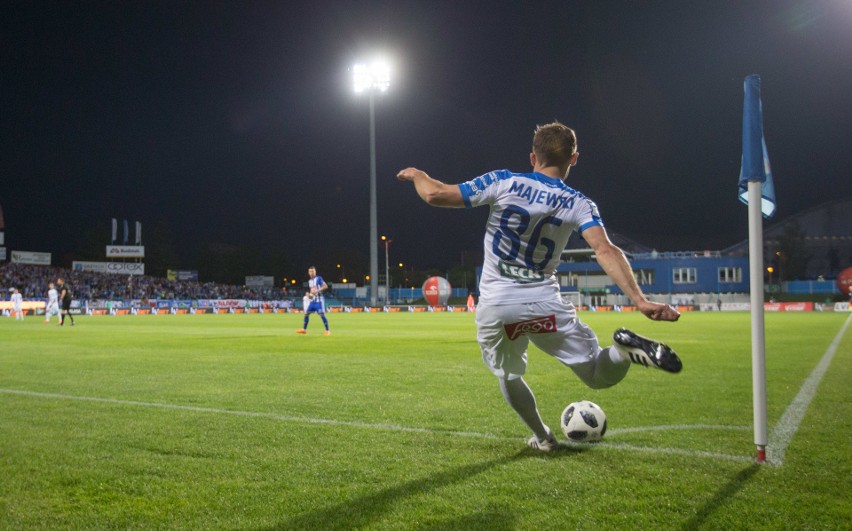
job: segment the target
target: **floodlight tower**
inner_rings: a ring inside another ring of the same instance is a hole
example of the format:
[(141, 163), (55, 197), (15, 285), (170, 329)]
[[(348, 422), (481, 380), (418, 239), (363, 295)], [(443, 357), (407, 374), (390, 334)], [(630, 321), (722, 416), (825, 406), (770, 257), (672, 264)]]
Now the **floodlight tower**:
[(385, 279), (386, 289), (386, 294), (385, 301), (386, 305), (390, 305), (390, 283), (389, 260), (389, 244), (393, 241), (382, 234), (381, 240), (384, 244), (385, 250), (385, 257), (386, 275)]
[(354, 89), (356, 93), (368, 92), (369, 98), (370, 132), (370, 280), (371, 284), (370, 295), (371, 306), (375, 307), (377, 303), (378, 281), (378, 248), (376, 182), (375, 114), (375, 95), (387, 91), (390, 85), (390, 71), (389, 66), (385, 61), (377, 60), (369, 64), (356, 64), (353, 68), (353, 75)]

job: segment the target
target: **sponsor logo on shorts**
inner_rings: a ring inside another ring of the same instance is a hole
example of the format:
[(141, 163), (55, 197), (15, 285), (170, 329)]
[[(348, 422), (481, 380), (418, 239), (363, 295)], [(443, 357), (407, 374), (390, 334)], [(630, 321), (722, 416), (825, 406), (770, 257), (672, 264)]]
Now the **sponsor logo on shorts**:
[(513, 340), (524, 334), (537, 334), (554, 333), (557, 329), (555, 314), (550, 316), (542, 317), (510, 324), (503, 325), (509, 340)]

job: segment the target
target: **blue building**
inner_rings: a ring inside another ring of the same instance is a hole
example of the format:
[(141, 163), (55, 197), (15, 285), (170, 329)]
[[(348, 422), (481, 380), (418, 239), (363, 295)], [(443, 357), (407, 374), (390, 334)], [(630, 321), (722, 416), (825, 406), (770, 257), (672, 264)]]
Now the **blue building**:
[[(789, 217), (764, 229), (764, 263), (762, 269), (768, 294), (810, 295), (822, 299), (840, 294), (834, 279), (841, 270), (852, 265), (852, 198), (841, 198)], [(624, 250), (640, 288), (653, 300), (678, 304), (705, 304), (714, 305), (718, 302), (749, 302), (750, 281), (748, 239), (720, 251), (690, 251), (658, 252), (616, 233), (610, 233), (611, 241)], [(593, 251), (578, 238), (572, 238), (563, 254), (557, 274), (563, 294), (577, 302), (598, 306), (629, 305), (630, 301), (603, 271), (594, 258)]]
[[(663, 252), (626, 252), (637, 282), (645, 293), (654, 300), (685, 304), (711, 303), (724, 298), (726, 302), (749, 291), (749, 256), (724, 256), (720, 251), (695, 251)], [(629, 300), (604, 272), (595, 259), (591, 249), (574, 249), (563, 252), (563, 261), (556, 270), (562, 292), (577, 292), (583, 296), (583, 304), (601, 305), (630, 304)]]

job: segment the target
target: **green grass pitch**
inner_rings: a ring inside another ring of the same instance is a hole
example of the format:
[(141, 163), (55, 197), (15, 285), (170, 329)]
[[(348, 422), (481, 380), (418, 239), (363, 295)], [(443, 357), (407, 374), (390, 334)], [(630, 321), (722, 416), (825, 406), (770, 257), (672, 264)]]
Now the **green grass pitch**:
[[(527, 377), (546, 421), (555, 429), (562, 409), (570, 402), (589, 398), (607, 412), (609, 429), (601, 445), (567, 445), (550, 455), (526, 449), (527, 429), (504, 402), (496, 381), (480, 361), (472, 314), (339, 314), (329, 314), (333, 335), (323, 337), (321, 321), (313, 316), (307, 336), (297, 336), (301, 315), (112, 316), (78, 317), (76, 326), (43, 325), (40, 318), (0, 319), (0, 529), (842, 529), (852, 529), (852, 331), (847, 331), (848, 313), (766, 314), (767, 386), (770, 445), (784, 443), (783, 461), (754, 465), (750, 323), (748, 313), (686, 313), (678, 323), (656, 323), (632, 313), (580, 314), (608, 346), (610, 333), (620, 325), (665, 341), (681, 354), (685, 370), (676, 376), (634, 365), (623, 382), (609, 390), (589, 390), (566, 368), (532, 347)], [(795, 422), (785, 420), (816, 366), (833, 350), (833, 359)]]

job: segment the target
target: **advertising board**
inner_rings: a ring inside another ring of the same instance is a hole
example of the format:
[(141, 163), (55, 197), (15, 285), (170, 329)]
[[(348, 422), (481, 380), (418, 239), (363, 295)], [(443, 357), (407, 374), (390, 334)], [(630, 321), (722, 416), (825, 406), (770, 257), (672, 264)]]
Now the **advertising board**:
[(272, 288), (274, 284), (274, 276), (245, 276), (245, 286), (252, 288)]
[(167, 270), (167, 279), (173, 281), (198, 281), (198, 270)]
[(73, 261), (71, 270), (85, 272), (93, 272), (113, 274), (134, 275), (145, 275), (144, 263), (104, 262), (78, 261)]
[(144, 250), (144, 246), (113, 245), (112, 245), (108, 245), (106, 248), (106, 258), (144, 258), (145, 254)]
[(16, 263), (34, 265), (51, 265), (51, 253), (23, 251), (13, 251), (11, 253), (11, 262)]

